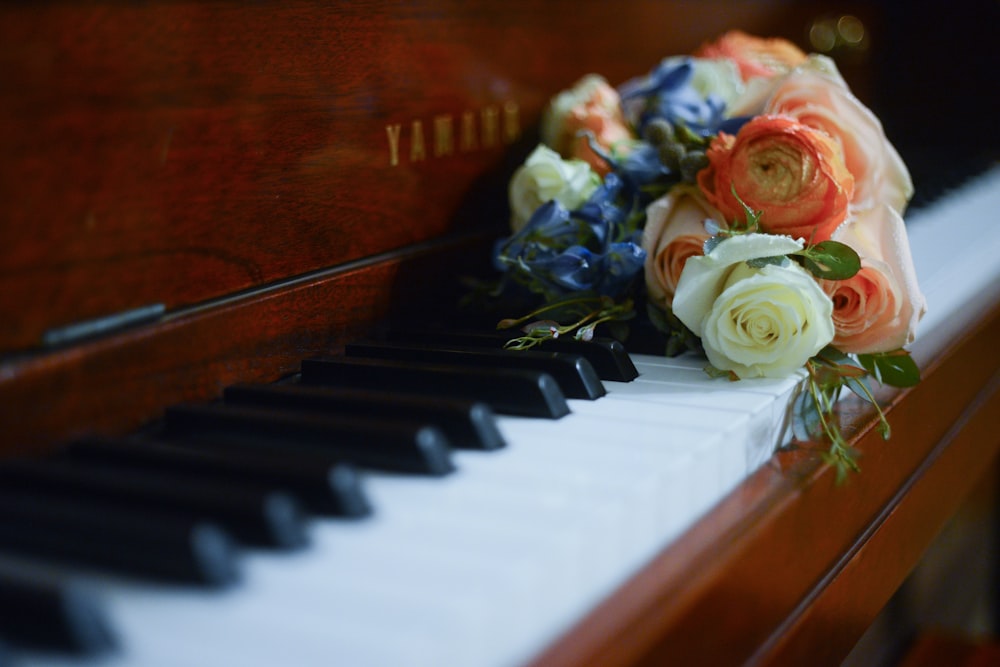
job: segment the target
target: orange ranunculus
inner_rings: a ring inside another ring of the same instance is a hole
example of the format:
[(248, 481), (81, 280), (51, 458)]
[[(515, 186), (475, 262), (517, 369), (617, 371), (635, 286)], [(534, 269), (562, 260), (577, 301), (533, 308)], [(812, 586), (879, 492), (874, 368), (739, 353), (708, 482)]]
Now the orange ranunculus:
[(565, 91), (552, 100), (546, 112), (542, 127), (543, 141), (559, 153), (563, 158), (584, 160), (599, 174), (603, 176), (610, 170), (609, 165), (592, 150), (587, 137), (582, 132), (589, 132), (598, 145), (610, 153), (614, 149), (626, 149), (633, 137), (624, 118), (619, 93), (602, 78), (596, 75), (589, 75), (576, 83), (572, 89)]
[(734, 29), (726, 33), (714, 42), (702, 45), (693, 55), (705, 58), (729, 58), (737, 64), (744, 82), (753, 77), (769, 77), (783, 73), (807, 60), (807, 55), (792, 43), (782, 38), (760, 38)]
[(783, 116), (758, 116), (743, 126), (735, 137), (722, 133), (713, 140), (707, 153), (710, 165), (698, 173), (698, 183), (709, 202), (718, 208), (728, 222), (742, 220), (745, 214), (740, 200), (755, 211), (763, 212), (759, 222), (763, 231), (804, 239), (808, 244), (828, 240), (833, 232), (846, 218), (854, 187), (854, 179), (844, 163), (838, 144), (825, 133)]
[(802, 123), (824, 131), (838, 141), (843, 151), (845, 163), (855, 179), (855, 190), (851, 206), (856, 209), (864, 209), (886, 202), (902, 215), (913, 192), (913, 185), (908, 170), (896, 150), (888, 140), (879, 119), (852, 94), (831, 60), (822, 56), (812, 56), (805, 65), (796, 68), (775, 87), (762, 113), (792, 116)]
[(833, 345), (845, 353), (869, 353), (888, 352), (901, 348), (914, 340), (917, 325), (926, 310), (926, 302), (919, 288), (902, 217), (891, 206), (883, 204), (861, 212), (836, 230), (832, 238), (851, 246), (861, 256), (861, 270), (851, 278), (837, 281), (821, 280), (819, 285), (834, 303), (833, 319), (835, 330)]
[(685, 264), (690, 257), (703, 254), (704, 243), (710, 237), (704, 226), (705, 219), (712, 219), (722, 228), (726, 223), (719, 212), (707, 203), (698, 188), (688, 185), (676, 185), (669, 193), (652, 203), (646, 210), (647, 220), (643, 233), (642, 246), (646, 251), (645, 278), (647, 288), (651, 301), (662, 308), (671, 306), (678, 281)]

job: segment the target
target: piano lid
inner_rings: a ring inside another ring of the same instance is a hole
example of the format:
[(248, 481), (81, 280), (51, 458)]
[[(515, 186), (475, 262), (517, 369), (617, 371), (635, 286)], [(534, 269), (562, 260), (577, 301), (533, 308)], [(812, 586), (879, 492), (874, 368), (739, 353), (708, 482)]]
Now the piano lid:
[(49, 330), (139, 309), (139, 319), (402, 248), (450, 233), (496, 229), (504, 223), (506, 177), (533, 146), (536, 124), (548, 98), (586, 73), (598, 70), (616, 84), (654, 65), (666, 54), (687, 52), (730, 27), (804, 42), (805, 26), (823, 8), (784, 2), (543, 2), (469, 3), (456, 1), (329, 3), (302, 0), (290, 3), (106, 2), (5, 3), (0, 9), (0, 203), (0, 352), (35, 348)]

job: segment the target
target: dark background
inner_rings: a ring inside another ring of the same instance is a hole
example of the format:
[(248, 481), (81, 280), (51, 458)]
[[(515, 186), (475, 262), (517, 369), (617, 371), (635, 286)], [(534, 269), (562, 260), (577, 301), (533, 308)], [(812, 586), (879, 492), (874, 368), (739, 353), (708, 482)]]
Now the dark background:
[(980, 172), (1000, 159), (1000, 89), (1000, 3), (995, 0), (967, 0), (908, 2), (886, 0), (878, 4), (884, 20), (880, 32), (873, 41), (871, 55), (875, 82), (871, 105), (911, 171), (917, 191), (911, 206), (918, 207), (936, 198), (971, 175)]

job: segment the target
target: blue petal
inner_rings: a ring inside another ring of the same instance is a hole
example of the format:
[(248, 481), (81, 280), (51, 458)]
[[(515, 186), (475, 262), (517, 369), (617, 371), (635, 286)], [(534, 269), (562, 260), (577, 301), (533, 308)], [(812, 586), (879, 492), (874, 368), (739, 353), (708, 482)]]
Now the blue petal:
[(626, 289), (639, 272), (643, 270), (646, 257), (646, 251), (632, 241), (611, 244), (604, 260), (604, 275), (598, 287), (599, 293), (611, 296), (616, 296)]
[(600, 256), (596, 256), (589, 250), (581, 246), (572, 246), (556, 256), (533, 262), (530, 268), (547, 276), (555, 284), (573, 291), (590, 290), (601, 276)]

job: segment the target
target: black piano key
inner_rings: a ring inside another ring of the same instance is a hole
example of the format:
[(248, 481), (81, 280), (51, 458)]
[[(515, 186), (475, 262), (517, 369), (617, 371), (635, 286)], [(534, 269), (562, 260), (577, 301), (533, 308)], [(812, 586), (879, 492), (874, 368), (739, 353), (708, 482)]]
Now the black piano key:
[(240, 385), (229, 387), (224, 391), (224, 400), (228, 403), (254, 405), (284, 409), (312, 410), (329, 414), (346, 414), (383, 419), (388, 415), (400, 420), (431, 424), (441, 429), (454, 447), (487, 450), (494, 450), (506, 445), (497, 427), (492, 410), (486, 403), (461, 399), (390, 393), (392, 392), (285, 384), (281, 385)]
[(85, 499), (90, 498), (128, 506), (180, 513), (201, 517), (219, 523), (240, 541), (255, 545), (288, 548), (303, 546), (306, 541), (304, 521), (298, 504), (286, 493), (240, 485), (224, 485), (200, 482), (160, 471), (130, 471), (126, 474), (96, 465), (65, 461), (24, 461), (9, 461), (0, 466), (0, 486), (54, 495)]
[(301, 380), (303, 384), (365, 389), (380, 389), (391, 386), (394, 391), (430, 396), (469, 398), (486, 403), (496, 412), (534, 417), (559, 418), (570, 413), (565, 397), (555, 380), (547, 373), (514, 369), (480, 369), (446, 365), (359, 358), (338, 357), (325, 359), (307, 359), (301, 363)]
[[(535, 349), (544, 351), (570, 353), (582, 356), (588, 360), (602, 380), (625, 382), (629, 382), (638, 377), (638, 372), (622, 343), (611, 338), (596, 338), (590, 341), (582, 341), (571, 338), (561, 337), (543, 342)], [(388, 336), (389, 340), (401, 342), (414, 342), (447, 346), (501, 348), (510, 340), (516, 337), (517, 333), (486, 331), (459, 331), (443, 330), (408, 330), (392, 332)]]
[(217, 404), (213, 405), (176, 405), (166, 409), (164, 434), (169, 438), (197, 438), (205, 447), (212, 443), (221, 448), (246, 447), (251, 450), (291, 456), (297, 453), (324, 452), (356, 465), (398, 472), (443, 475), (453, 471), (450, 445), (445, 435), (436, 427), (386, 419), (379, 420), (342, 416), (322, 416), (294, 411), (267, 409), (250, 406)]
[(566, 397), (593, 400), (605, 394), (604, 387), (590, 363), (584, 357), (555, 352), (525, 351), (467, 347), (442, 347), (433, 345), (397, 343), (359, 342), (346, 345), (345, 354), (349, 357), (369, 358), (495, 369), (517, 368), (550, 374), (557, 382)]
[(119, 440), (100, 438), (88, 438), (70, 443), (63, 453), (71, 459), (125, 467), (134, 467), (188, 474), (220, 480), (224, 483), (252, 483), (288, 490), (310, 511), (330, 516), (356, 518), (367, 516), (371, 513), (371, 507), (361, 485), (360, 477), (354, 466), (344, 463), (300, 462), (244, 453), (240, 456), (219, 452), (150, 441)]
[(239, 580), (235, 543), (218, 525), (200, 519), (156, 511), (140, 510), (130, 505), (121, 505), (85, 498), (47, 495), (29, 490), (22, 492), (6, 487), (0, 491), (0, 549), (30, 556), (163, 581), (222, 587)]
[(116, 647), (117, 641), (98, 598), (74, 582), (25, 577), (15, 572), (1, 571), (0, 576), (0, 635), (15, 646), (62, 652), (88, 657), (102, 654)]

